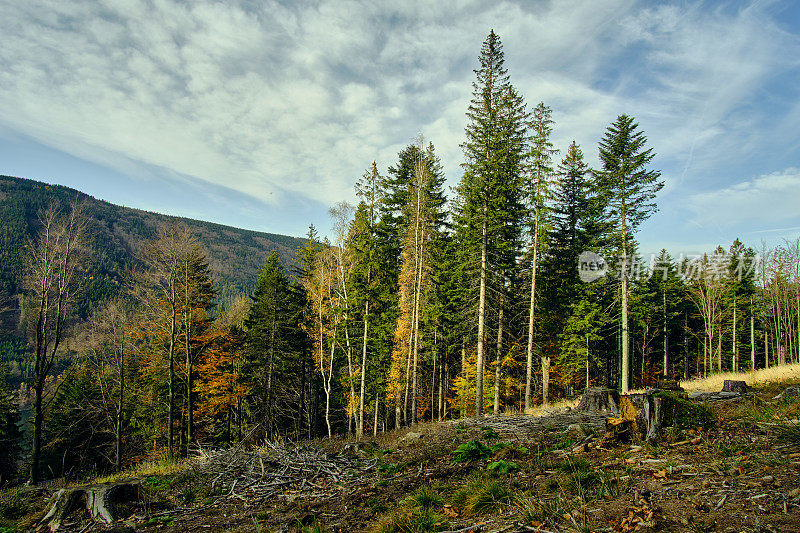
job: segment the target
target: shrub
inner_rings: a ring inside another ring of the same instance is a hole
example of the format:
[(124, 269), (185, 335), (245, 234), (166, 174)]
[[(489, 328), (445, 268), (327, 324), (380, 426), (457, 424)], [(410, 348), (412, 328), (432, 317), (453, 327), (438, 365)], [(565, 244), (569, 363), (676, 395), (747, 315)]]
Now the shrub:
[(487, 466), (487, 470), (497, 475), (504, 475), (512, 471), (516, 471), (520, 468), (518, 464), (512, 461), (499, 460), (491, 463)]
[(400, 508), (381, 520), (373, 531), (376, 533), (421, 533), (436, 532), (446, 530), (449, 525), (448, 521), (441, 515), (428, 509), (422, 508)]
[(491, 449), (479, 441), (475, 440), (470, 440), (460, 445), (453, 453), (453, 462), (465, 462), (484, 459), (490, 457), (492, 453)]
[(500, 436), (495, 429), (489, 426), (484, 426), (480, 428), (483, 432), (483, 437), (486, 439), (496, 439), (500, 438)]

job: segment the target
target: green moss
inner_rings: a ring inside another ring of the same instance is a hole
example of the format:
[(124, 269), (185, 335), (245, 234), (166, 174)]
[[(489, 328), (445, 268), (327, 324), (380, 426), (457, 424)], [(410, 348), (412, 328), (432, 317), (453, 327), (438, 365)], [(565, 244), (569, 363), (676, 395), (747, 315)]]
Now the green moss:
[(716, 420), (712, 411), (705, 403), (698, 404), (689, 400), (681, 394), (667, 391), (659, 391), (654, 394), (654, 396), (662, 399), (665, 419), (671, 421), (674, 426), (679, 429), (688, 429), (697, 428), (710, 429), (715, 426)]

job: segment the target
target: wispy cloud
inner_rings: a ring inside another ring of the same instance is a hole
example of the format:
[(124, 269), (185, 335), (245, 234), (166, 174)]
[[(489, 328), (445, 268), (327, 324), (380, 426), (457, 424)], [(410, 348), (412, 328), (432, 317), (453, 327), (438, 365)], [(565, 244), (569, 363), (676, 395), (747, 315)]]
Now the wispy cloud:
[[(279, 206), (289, 195), (326, 203), (352, 198), (352, 183), (374, 159), (384, 170), (419, 131), (436, 144), (452, 184), (458, 178), (466, 108), (480, 43), (492, 27), (502, 36), (510, 74), (532, 106), (541, 100), (554, 107), (556, 143), (563, 149), (573, 138), (582, 144), (591, 164), (596, 164), (596, 145), (606, 125), (622, 112), (636, 115), (655, 149), (671, 195), (693, 189), (692, 206), (725, 198), (731, 169), (736, 168), (740, 180), (777, 169), (757, 167), (779, 135), (796, 151), (800, 134), (784, 117), (800, 115), (796, 90), (780, 82), (782, 76), (797, 71), (798, 37), (780, 28), (770, 11), (771, 3), (737, 7), (677, 4), (656, 7), (631, 0), (543, 2), (398, 2), (391, 6), (366, 1), (282, 2), (135, 0), (0, 0), (0, 69), (0, 124), (61, 150), (135, 174), (136, 163), (228, 188)], [(711, 186), (717, 193), (696, 192)]]
[[(764, 175), (723, 188), (691, 195), (688, 199), (688, 207), (694, 214), (694, 221), (701, 225), (714, 224), (731, 226), (756, 222), (763, 224), (773, 224), (799, 219), (800, 215), (798, 208), (800, 204), (800, 168), (789, 168), (782, 171)], [(779, 231), (792, 231), (796, 229), (791, 227)]]

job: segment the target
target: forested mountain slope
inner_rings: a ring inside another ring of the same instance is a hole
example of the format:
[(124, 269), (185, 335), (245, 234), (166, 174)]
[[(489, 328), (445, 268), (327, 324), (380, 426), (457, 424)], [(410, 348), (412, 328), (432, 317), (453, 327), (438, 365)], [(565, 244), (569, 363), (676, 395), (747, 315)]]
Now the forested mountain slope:
[[(125, 273), (137, 267), (137, 250), (143, 241), (153, 236), (158, 224), (184, 221), (208, 251), (210, 264), (218, 290), (218, 302), (223, 304), (239, 294), (251, 294), (258, 274), (270, 250), (276, 250), (282, 263), (289, 270), (294, 263), (296, 250), (305, 240), (295, 237), (247, 230), (201, 221), (169, 216), (111, 204), (65, 186), (53, 185), (33, 180), (0, 175), (0, 295), (13, 296), (19, 293), (22, 280), (25, 244), (36, 234), (39, 212), (52, 203), (65, 207), (75, 199), (84, 204), (84, 211), (91, 218), (89, 234), (93, 257), (89, 265), (88, 285), (80, 311), (83, 316), (99, 302), (116, 293), (125, 281)], [(15, 309), (4, 317), (4, 328), (13, 327), (19, 311)]]

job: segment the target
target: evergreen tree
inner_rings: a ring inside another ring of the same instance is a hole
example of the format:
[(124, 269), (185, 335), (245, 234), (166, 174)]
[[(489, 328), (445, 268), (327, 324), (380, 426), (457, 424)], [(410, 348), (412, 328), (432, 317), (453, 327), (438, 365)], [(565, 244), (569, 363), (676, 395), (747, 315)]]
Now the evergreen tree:
[(632, 117), (620, 115), (614, 123), (608, 127), (599, 146), (599, 153), (602, 169), (596, 173), (607, 215), (612, 222), (611, 239), (620, 256), (621, 288), (621, 305), (622, 365), (621, 388), (623, 393), (627, 393), (630, 386), (630, 346), (628, 326), (628, 274), (629, 262), (634, 244), (633, 235), (640, 224), (656, 211), (655, 196), (664, 185), (660, 178), (660, 171), (647, 169), (655, 154), (651, 148), (645, 148), (647, 139)]
[(194, 383), (196, 371), (195, 363), (210, 345), (212, 336), (210, 331), (211, 321), (209, 314), (214, 304), (215, 292), (205, 252), (192, 236), (180, 258), (180, 284), (179, 289), (182, 320), (182, 330), (186, 387), (185, 405), (186, 409), (186, 453), (189, 453), (188, 447), (195, 441), (194, 426), (194, 406), (195, 402)]
[(499, 37), (492, 30), (482, 46), (471, 100), (467, 114), (469, 120), (465, 131), (467, 140), (462, 146), (465, 156), (464, 173), (457, 190), (460, 199), (455, 217), (462, 240), (468, 247), (477, 276), (476, 389), (476, 414), (483, 414), (483, 379), (485, 359), (485, 343), (488, 296), (487, 289), (493, 275), (502, 272), (513, 253), (513, 233), (519, 231), (522, 208), (522, 182), (525, 160), (526, 116), (522, 99), (510, 84)]
[(731, 370), (737, 371), (742, 367), (741, 338), (746, 330), (749, 348), (749, 365), (743, 365), (755, 370), (755, 331), (754, 300), (756, 292), (754, 263), (756, 254), (752, 248), (745, 247), (740, 240), (736, 239), (729, 249), (731, 257), (729, 279), (732, 286), (730, 294), (732, 311), (731, 316)]
[(0, 486), (8, 484), (17, 475), (17, 461), (21, 451), (22, 433), (20, 427), (20, 415), (15, 400), (15, 394), (9, 389), (7, 381), (8, 373), (6, 365), (3, 361), (0, 365)]
[(582, 291), (577, 300), (571, 305), (570, 312), (560, 336), (561, 344), (559, 358), (562, 374), (562, 378), (569, 389), (573, 389), (575, 378), (583, 372), (585, 377), (585, 386), (589, 388), (591, 380), (592, 343), (602, 338), (601, 333), (605, 322), (602, 310), (595, 297), (592, 290), (587, 288), (587, 290)]
[[(550, 204), (554, 190), (554, 172), (552, 157), (557, 153), (550, 139), (553, 123), (551, 109), (540, 102), (533, 111), (531, 126), (533, 132), (530, 159), (530, 177), (526, 187), (526, 194), (528, 205), (528, 231), (530, 238), (530, 249), (531, 273), (528, 332), (525, 404), (526, 409), (531, 408), (531, 402), (533, 359), (535, 316), (536, 282), (540, 250), (546, 240), (551, 224)], [(542, 396), (544, 405), (548, 403), (549, 383), (549, 373), (551, 354), (542, 349), (540, 354), (542, 369)]]
[(285, 391), (291, 383), (291, 377), (286, 371), (296, 356), (293, 340), (296, 335), (294, 331), (297, 326), (297, 312), (293, 307), (293, 301), (288, 278), (278, 258), (277, 252), (272, 251), (268, 257), (259, 277), (252, 299), (252, 305), (245, 323), (245, 358), (242, 371), (244, 379), (251, 384), (246, 398), (251, 414), (256, 421), (263, 421), (266, 436), (273, 437), (279, 429), (275, 424), (279, 410), (277, 404), (279, 399), (286, 401)]

